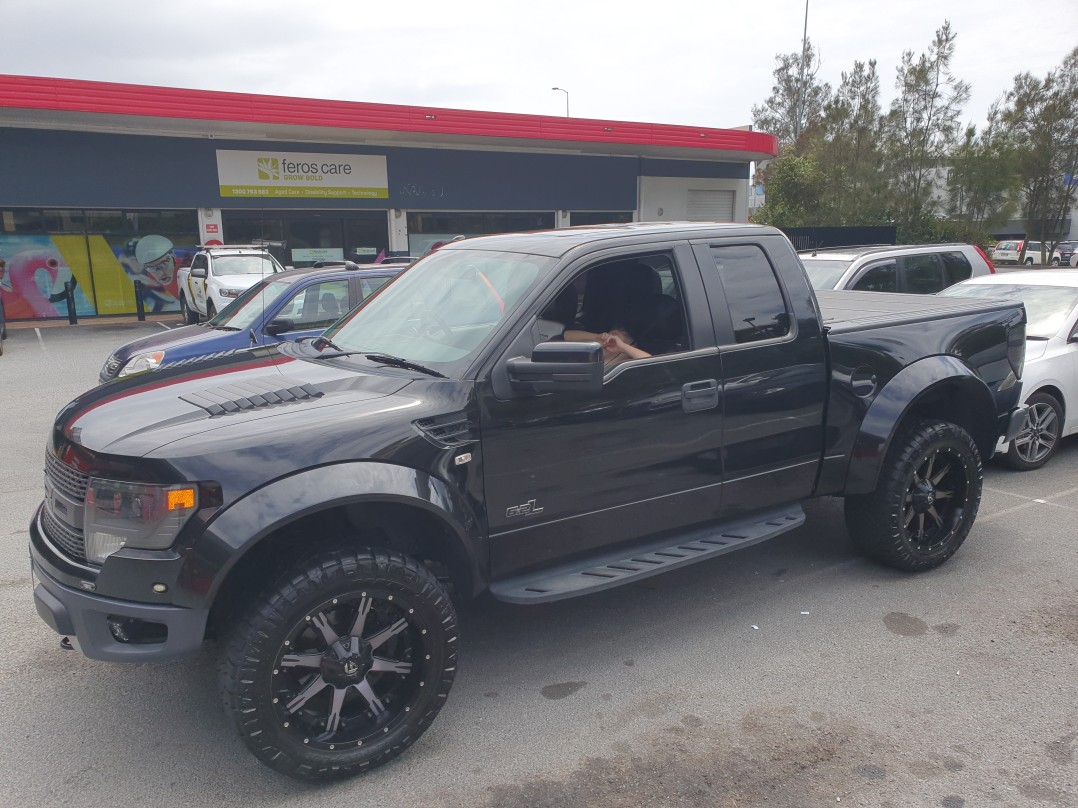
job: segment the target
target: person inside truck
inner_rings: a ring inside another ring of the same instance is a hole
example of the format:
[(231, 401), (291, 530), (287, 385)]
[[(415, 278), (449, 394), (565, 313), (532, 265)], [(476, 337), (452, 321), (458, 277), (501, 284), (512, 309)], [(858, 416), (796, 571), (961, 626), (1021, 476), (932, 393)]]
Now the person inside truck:
[(603, 347), (604, 371), (608, 371), (615, 366), (629, 360), (650, 357), (651, 354), (639, 348), (635, 347), (633, 338), (625, 328), (615, 327), (609, 331), (597, 334), (591, 332), (573, 329), (565, 331), (563, 337), (565, 341), (578, 342), (598, 342)]

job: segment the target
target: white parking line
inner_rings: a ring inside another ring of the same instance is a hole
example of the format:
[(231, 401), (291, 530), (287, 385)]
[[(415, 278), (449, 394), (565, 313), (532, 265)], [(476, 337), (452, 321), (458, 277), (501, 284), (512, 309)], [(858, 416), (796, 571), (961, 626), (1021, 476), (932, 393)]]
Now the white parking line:
[(47, 349), (46, 349), (40, 329), (35, 327), (34, 329), (42, 350), (47, 353)]
[(158, 325), (166, 330), (171, 330), (171, 326), (159, 322)]

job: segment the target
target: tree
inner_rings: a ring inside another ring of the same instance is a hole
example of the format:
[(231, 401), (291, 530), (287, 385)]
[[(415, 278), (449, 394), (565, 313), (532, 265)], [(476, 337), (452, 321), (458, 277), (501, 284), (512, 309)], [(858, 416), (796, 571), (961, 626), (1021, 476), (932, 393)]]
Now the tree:
[(991, 232), (1012, 218), (1015, 211), (1019, 178), (1016, 168), (1016, 156), (1012, 138), (1002, 125), (1000, 109), (997, 103), (990, 109), (986, 128), (980, 134), (974, 125), (967, 127), (963, 140), (954, 151), (948, 182), (948, 211), (957, 230), (959, 239), (973, 243), (984, 243), (989, 240)]
[(1026, 73), (1016, 75), (1012, 89), (1007, 95), (1002, 118), (1017, 146), (1015, 165), (1020, 179), (1027, 236), (1043, 242), (1042, 262), (1060, 240), (1062, 221), (1075, 202), (1076, 188), (1073, 180), (1078, 163), (1078, 46), (1065, 58), (1061, 68), (1049, 72), (1043, 80)]
[(765, 172), (767, 193), (765, 204), (756, 211), (752, 221), (779, 227), (795, 227), (819, 225), (818, 211), (823, 188), (822, 177), (814, 158), (787, 154), (771, 162)]
[(927, 237), (933, 226), (939, 204), (935, 192), (945, 165), (960, 136), (960, 114), (970, 95), (968, 83), (956, 79), (949, 69), (955, 50), (956, 33), (952, 32), (949, 21), (945, 21), (926, 52), (915, 59), (912, 51), (904, 51), (896, 76), (897, 95), (884, 122), (884, 147), (891, 176), (890, 184), (894, 197), (894, 215), (901, 242), (913, 243)]
[(781, 147), (793, 146), (810, 124), (819, 119), (823, 108), (830, 96), (831, 89), (829, 84), (816, 82), (820, 66), (810, 40), (804, 50), (804, 77), (802, 82), (802, 52), (776, 55), (777, 66), (773, 72), (775, 83), (772, 88), (772, 94), (763, 104), (752, 108), (753, 124), (755, 129), (775, 135), (778, 139)]
[(881, 122), (879, 97), (880, 85), (876, 69), (876, 61), (855, 62), (852, 72), (842, 72), (842, 81), (833, 97), (824, 107), (820, 122), (809, 132), (807, 149), (817, 162), (823, 183), (819, 225), (860, 225), (886, 223), (888, 196), (882, 173), (883, 157), (880, 147)]

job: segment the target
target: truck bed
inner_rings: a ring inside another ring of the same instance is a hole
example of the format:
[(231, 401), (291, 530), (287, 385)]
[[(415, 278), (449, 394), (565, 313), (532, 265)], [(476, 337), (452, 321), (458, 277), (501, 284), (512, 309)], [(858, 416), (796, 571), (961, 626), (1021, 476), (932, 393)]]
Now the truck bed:
[(816, 291), (823, 324), (831, 334), (836, 334), (929, 321), (978, 312), (1009, 309), (1022, 305), (1016, 301), (976, 299), (970, 298), (876, 292), (848, 291)]

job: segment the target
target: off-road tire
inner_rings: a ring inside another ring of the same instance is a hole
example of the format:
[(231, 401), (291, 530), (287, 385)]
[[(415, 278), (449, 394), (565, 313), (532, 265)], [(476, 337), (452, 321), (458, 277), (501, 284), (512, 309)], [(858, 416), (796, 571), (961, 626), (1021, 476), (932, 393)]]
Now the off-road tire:
[(187, 302), (185, 295), (181, 292), (180, 297), (180, 304), (181, 316), (185, 324), (190, 325), (198, 324), (199, 319), (199, 315), (191, 308)]
[[(224, 705), (245, 743), (262, 763), (288, 776), (309, 781), (333, 780), (358, 774), (389, 761), (415, 742), (437, 716), (449, 693), (457, 668), (457, 634), (455, 610), (445, 590), (425, 567), (407, 556), (372, 549), (352, 550), (324, 550), (297, 565), (256, 597), (227, 639), (219, 670), (219, 683)], [(359, 661), (359, 684), (346, 684), (337, 676), (357, 676), (354, 666)], [(339, 654), (327, 639), (326, 626), (346, 654)], [(359, 638), (353, 646), (348, 627), (357, 625)], [(386, 664), (408, 669), (390, 671)], [(339, 724), (329, 732), (335, 714)], [(353, 663), (351, 672), (341, 662)]]
[(1007, 452), (999, 456), (999, 461), (1010, 468), (1021, 471), (1027, 471), (1039, 468), (1046, 464), (1058, 447), (1062, 432), (1064, 415), (1062, 407), (1055, 397), (1047, 393), (1039, 392), (1029, 397), (1026, 403), (1029, 407), (1023, 429), (1009, 445)]
[(980, 454), (971, 436), (961, 427), (946, 421), (922, 420), (912, 424), (898, 435), (889, 448), (874, 492), (860, 496), (848, 496), (845, 501), (845, 518), (851, 538), (862, 552), (884, 564), (905, 571), (920, 571), (936, 567), (952, 556), (964, 542), (975, 520), (981, 497), (983, 470)]

